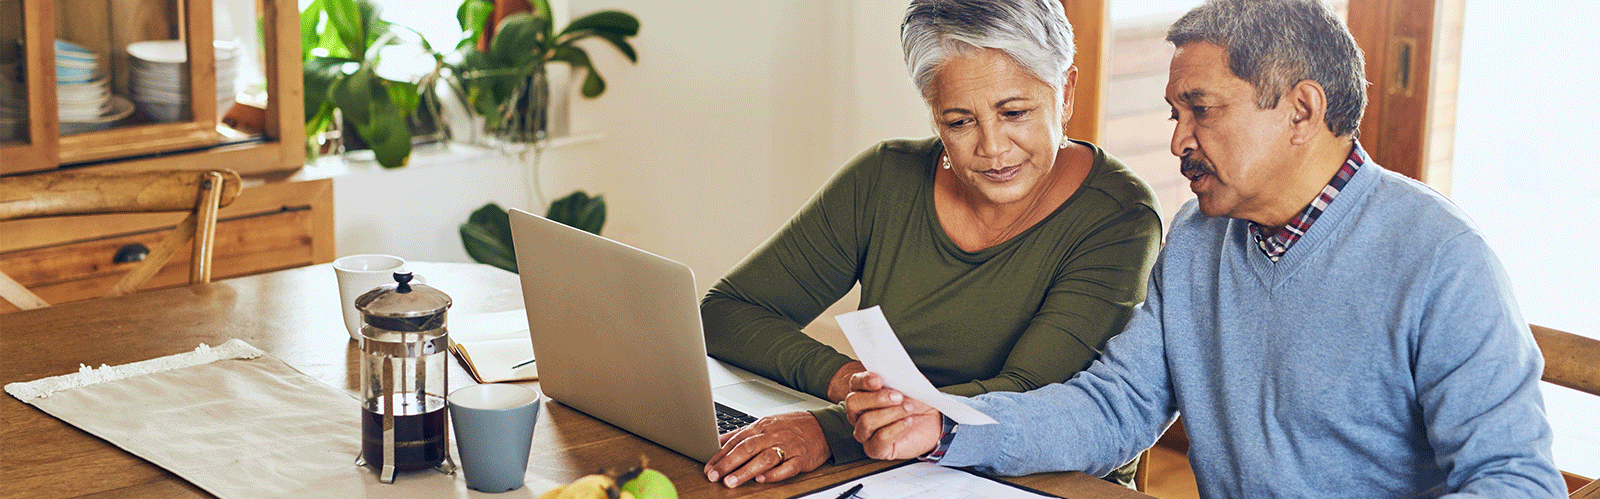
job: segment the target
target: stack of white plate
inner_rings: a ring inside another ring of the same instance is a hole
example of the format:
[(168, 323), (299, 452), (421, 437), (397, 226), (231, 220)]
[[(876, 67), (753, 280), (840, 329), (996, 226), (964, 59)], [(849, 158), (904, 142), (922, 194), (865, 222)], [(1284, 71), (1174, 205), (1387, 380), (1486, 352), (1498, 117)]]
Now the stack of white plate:
[(102, 68), (99, 54), (67, 41), (57, 40), (55, 44), (58, 111), (61, 133), (74, 134), (109, 128), (117, 121), (131, 114), (133, 107), (126, 99), (112, 94), (109, 87), (109, 80)]
[[(190, 86), (186, 47), (181, 40), (155, 40), (136, 42), (128, 45), (130, 73), (130, 91), (133, 101), (156, 122), (186, 121), (191, 114), (189, 91)], [(219, 116), (227, 111), (234, 101), (235, 93), (234, 85), (239, 47), (232, 42), (214, 41), (217, 89), (215, 94)]]

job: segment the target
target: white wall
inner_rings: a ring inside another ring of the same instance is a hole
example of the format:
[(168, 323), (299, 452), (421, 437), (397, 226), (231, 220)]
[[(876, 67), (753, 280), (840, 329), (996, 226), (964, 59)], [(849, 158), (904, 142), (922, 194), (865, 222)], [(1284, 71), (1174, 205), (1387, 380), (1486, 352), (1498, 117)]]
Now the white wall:
[(414, 154), (410, 166), (388, 171), (369, 161), (343, 161), (336, 158), (325, 158), (306, 168), (304, 174), (333, 177), (335, 232), (335, 249), (339, 256), (368, 253), (391, 254), (415, 261), (471, 261), (461, 244), (457, 229), (472, 211), (491, 200), (506, 206), (522, 206), (527, 196), (518, 168), (494, 151), (453, 145), (448, 153)]

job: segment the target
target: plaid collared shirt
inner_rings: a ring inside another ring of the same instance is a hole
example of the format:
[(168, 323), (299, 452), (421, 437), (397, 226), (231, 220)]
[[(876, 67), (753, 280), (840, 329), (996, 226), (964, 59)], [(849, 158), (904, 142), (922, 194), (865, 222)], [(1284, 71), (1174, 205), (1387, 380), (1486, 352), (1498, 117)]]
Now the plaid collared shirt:
[(941, 434), (935, 448), (927, 454), (919, 457), (920, 460), (932, 463), (936, 463), (945, 456), (959, 427), (953, 420), (946, 416), (942, 416), (942, 425)]
[(1285, 226), (1269, 236), (1265, 233), (1268, 229), (1252, 221), (1249, 226), (1256, 242), (1265, 256), (1273, 262), (1279, 261), (1292, 245), (1302, 237), (1320, 215), (1335, 198), (1357, 171), (1369, 158), (1357, 141), (1348, 158), (1316, 198)]

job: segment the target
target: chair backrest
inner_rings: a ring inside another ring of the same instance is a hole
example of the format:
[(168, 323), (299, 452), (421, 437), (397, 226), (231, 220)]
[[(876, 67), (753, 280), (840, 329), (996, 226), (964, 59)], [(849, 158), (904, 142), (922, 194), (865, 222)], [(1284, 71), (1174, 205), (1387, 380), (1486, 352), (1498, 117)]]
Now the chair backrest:
[[(1531, 324), (1530, 329), (1545, 359), (1545, 367), (1542, 377), (1544, 381), (1600, 397), (1600, 340)], [(1573, 497), (1600, 497), (1600, 482), (1563, 471)]]
[[(135, 267), (107, 292), (106, 297), (130, 293), (157, 273), (186, 242), (193, 242), (190, 264), (190, 284), (210, 282), (213, 243), (218, 209), (235, 201), (241, 189), (240, 176), (231, 170), (190, 170), (119, 172), (65, 170), (56, 172), (0, 178), (0, 221), (27, 218), (115, 213), (158, 212), (189, 212), (188, 216)], [(0, 297), (24, 310), (45, 307), (49, 304), (0, 271)]]

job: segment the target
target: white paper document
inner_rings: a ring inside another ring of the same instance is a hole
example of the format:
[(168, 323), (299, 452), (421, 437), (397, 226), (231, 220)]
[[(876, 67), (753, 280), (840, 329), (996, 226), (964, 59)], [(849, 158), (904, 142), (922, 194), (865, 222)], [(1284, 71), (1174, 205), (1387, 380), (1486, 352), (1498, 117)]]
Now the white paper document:
[(881, 376), (886, 387), (900, 391), (905, 395), (933, 407), (960, 424), (973, 425), (993, 424), (998, 423), (994, 419), (948, 395), (938, 391), (916, 367), (893, 331), (879, 307), (873, 307), (835, 316), (855, 352), (867, 369)]
[(913, 461), (908, 464), (893, 467), (807, 494), (795, 497), (798, 499), (837, 499), (845, 491), (857, 485), (863, 487), (850, 497), (864, 499), (1031, 499), (1056, 497), (980, 475), (931, 463)]

